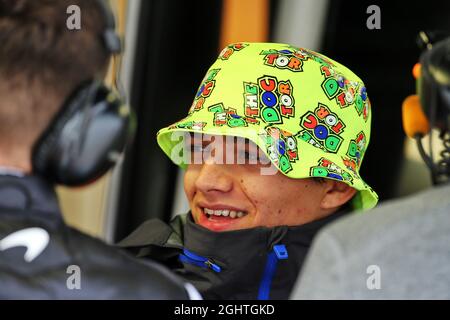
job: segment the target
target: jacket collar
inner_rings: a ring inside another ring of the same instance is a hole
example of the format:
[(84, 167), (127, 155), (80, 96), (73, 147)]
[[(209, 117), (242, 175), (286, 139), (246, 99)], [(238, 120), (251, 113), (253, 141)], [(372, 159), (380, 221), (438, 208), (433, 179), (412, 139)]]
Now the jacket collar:
[[(266, 299), (287, 299), (291, 291), (313, 239), (320, 228), (350, 211), (349, 209), (343, 209), (327, 217), (304, 225), (292, 227), (282, 226), (271, 228), (256, 228), (224, 232), (214, 232), (195, 224), (190, 213), (176, 216), (172, 221), (170, 226), (156, 219), (147, 221), (125, 239), (120, 242), (119, 246), (134, 252), (138, 257), (148, 257), (162, 262), (176, 273), (194, 285), (200, 292), (205, 299), (258, 299), (262, 283), (266, 284), (270, 291), (267, 295)], [(288, 259), (276, 261), (276, 267), (270, 279), (266, 277), (268, 262), (274, 262), (273, 251), (275, 245), (284, 245), (288, 253)]]
[[(320, 228), (344, 214), (348, 211), (342, 210), (322, 219), (304, 225), (292, 227), (282, 226), (270, 228), (261, 227), (242, 230), (223, 232), (213, 232), (194, 223), (189, 213), (184, 228), (184, 255), (188, 257), (183, 260), (185, 277), (198, 287), (205, 299), (258, 299), (264, 281), (269, 281), (269, 292), (266, 298), (275, 299), (287, 299), (301, 268), (303, 262), (314, 237)], [(288, 259), (268, 261), (273, 257), (274, 245), (284, 245), (288, 254)], [(208, 261), (202, 265), (189, 258), (190, 253), (195, 261), (202, 257)], [(274, 272), (269, 276), (268, 265), (275, 262), (276, 266)], [(213, 268), (214, 265), (220, 268)]]
[(38, 212), (43, 215), (60, 216), (60, 210), (56, 194), (52, 185), (40, 177), (32, 175), (19, 176), (4, 174), (0, 176), (0, 208), (15, 211), (29, 211)]

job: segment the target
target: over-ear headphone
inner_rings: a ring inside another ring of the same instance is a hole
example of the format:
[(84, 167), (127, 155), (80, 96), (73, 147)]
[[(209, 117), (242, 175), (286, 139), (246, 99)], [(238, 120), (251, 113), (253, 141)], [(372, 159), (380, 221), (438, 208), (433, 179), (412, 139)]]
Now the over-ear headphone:
[[(54, 183), (70, 186), (84, 185), (100, 177), (116, 163), (124, 149), (126, 143), (132, 134), (132, 127), (130, 123), (130, 109), (122, 100), (117, 92), (111, 90), (100, 81), (94, 79), (81, 84), (76, 89), (66, 100), (60, 110), (53, 119), (50, 124), (34, 145), (32, 155), (33, 172)], [(114, 16), (105, 0), (96, 0), (103, 14), (105, 21), (105, 28), (100, 40), (110, 54), (115, 55), (121, 53), (121, 42), (116, 30)]]
[[(432, 179), (434, 184), (439, 184), (448, 181), (450, 174), (450, 59), (450, 37), (442, 39), (443, 33), (429, 33), (421, 32), (419, 35), (420, 46), (425, 49), (420, 58), (420, 63), (416, 64), (413, 70), (414, 77), (416, 78), (416, 87), (417, 94), (407, 97), (404, 102), (402, 107), (403, 119), (403, 126), (406, 134), (410, 137), (416, 140), (419, 152), (427, 165), (431, 171)], [(441, 159), (435, 164), (432, 156), (425, 153), (421, 140), (434, 127), (440, 130), (440, 137), (444, 143), (444, 150), (440, 153)]]
[(421, 70), (420, 75), (417, 80), (417, 92), (420, 98), (420, 101), (424, 111), (430, 119), (435, 116), (433, 125), (438, 128), (444, 130), (449, 130), (448, 116), (450, 115), (450, 37), (446, 39), (434, 44), (431, 49), (424, 52), (420, 59)]

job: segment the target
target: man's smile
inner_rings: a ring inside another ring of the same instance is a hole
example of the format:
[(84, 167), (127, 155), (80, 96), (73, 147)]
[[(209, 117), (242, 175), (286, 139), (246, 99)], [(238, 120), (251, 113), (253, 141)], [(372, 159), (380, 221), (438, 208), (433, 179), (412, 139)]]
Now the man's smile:
[(231, 210), (227, 209), (221, 210), (216, 210), (205, 208), (203, 208), (204, 213), (208, 216), (208, 218), (214, 217), (216, 216), (220, 216), (232, 218), (240, 218), (247, 214), (245, 213), (247, 212)]
[(248, 215), (248, 212), (242, 209), (225, 205), (221, 205), (217, 204), (215, 205), (203, 204), (196, 207), (199, 213), (201, 214), (197, 214), (198, 224), (210, 230), (215, 231), (224, 231), (231, 230), (235, 229), (237, 223), (241, 222), (243, 218)]

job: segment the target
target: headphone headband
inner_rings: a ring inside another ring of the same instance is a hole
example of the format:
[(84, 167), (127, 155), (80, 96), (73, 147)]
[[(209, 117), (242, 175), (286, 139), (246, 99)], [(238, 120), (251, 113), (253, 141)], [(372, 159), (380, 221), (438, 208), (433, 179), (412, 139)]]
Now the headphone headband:
[(97, 2), (105, 20), (105, 29), (102, 35), (102, 41), (105, 47), (111, 55), (117, 54), (121, 53), (122, 49), (121, 41), (120, 37), (116, 34), (116, 26), (115, 19), (113, 15), (112, 11), (107, 1), (108, 0), (97, 0)]

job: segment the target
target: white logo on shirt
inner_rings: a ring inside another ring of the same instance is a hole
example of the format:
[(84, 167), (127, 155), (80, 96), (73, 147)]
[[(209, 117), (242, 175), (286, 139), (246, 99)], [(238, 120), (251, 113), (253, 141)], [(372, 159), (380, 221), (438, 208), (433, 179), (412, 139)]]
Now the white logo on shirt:
[(24, 260), (29, 263), (33, 261), (37, 257), (45, 250), (49, 243), (50, 237), (47, 231), (41, 228), (33, 227), (35, 228), (29, 228), (17, 231), (7, 236), (0, 241), (0, 251), (4, 251), (12, 248), (19, 247), (25, 247), (27, 248), (26, 252), (24, 256)]

